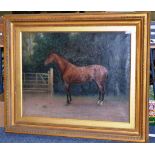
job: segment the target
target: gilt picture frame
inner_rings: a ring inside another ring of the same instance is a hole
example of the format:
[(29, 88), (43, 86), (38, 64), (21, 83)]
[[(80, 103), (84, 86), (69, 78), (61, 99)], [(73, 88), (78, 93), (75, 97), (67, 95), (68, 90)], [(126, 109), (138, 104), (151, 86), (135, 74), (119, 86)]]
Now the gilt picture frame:
[(88, 138), (128, 141), (133, 142), (146, 142), (148, 139), (148, 107), (149, 73), (149, 13), (144, 12), (140, 13), (75, 13), (28, 15), (4, 15), (4, 22), (5, 78), (5, 132), (47, 135)]

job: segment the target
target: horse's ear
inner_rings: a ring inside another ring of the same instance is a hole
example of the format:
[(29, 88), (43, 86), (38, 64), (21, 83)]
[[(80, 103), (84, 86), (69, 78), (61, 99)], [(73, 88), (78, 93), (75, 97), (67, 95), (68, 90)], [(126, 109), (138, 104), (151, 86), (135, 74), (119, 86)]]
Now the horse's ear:
[(48, 55), (49, 56), (54, 53), (54, 52), (55, 51), (51, 50)]
[(49, 53), (54, 54), (56, 53), (54, 49), (51, 49), (51, 52)]
[(51, 54), (52, 53), (48, 53), (47, 57), (49, 57)]

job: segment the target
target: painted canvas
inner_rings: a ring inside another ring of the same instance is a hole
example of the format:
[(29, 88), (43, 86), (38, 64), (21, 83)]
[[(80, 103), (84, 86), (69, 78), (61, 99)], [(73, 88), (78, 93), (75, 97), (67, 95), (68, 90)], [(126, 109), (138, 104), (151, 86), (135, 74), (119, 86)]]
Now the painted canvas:
[(114, 122), (129, 122), (129, 118), (130, 110), (129, 106), (130, 86), (130, 68), (131, 46), (131, 34), (125, 31), (115, 32), (22, 32), (22, 64), (23, 98), (23, 116), (39, 116), (57, 118), (67, 118), (87, 120), (111, 121)]

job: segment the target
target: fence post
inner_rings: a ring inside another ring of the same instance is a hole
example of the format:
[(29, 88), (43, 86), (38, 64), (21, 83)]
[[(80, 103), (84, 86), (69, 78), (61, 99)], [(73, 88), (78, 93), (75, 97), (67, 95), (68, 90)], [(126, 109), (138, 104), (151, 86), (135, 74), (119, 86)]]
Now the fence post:
[(49, 68), (51, 69), (48, 71), (48, 90), (51, 94), (52, 96), (53, 94), (53, 68)]

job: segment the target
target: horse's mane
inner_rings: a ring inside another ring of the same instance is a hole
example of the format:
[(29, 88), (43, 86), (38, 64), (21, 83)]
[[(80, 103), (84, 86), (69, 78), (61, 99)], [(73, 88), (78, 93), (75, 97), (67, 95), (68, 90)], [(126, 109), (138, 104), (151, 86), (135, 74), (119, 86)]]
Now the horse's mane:
[(54, 54), (61, 58), (64, 62), (72, 64), (68, 61), (68, 60), (61, 55), (57, 53), (51, 53)]

